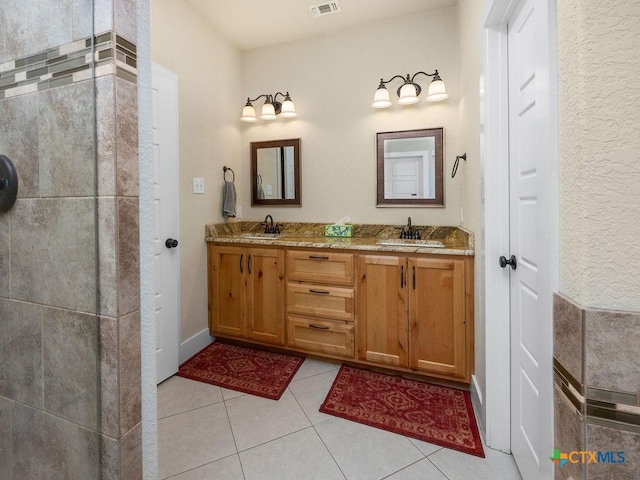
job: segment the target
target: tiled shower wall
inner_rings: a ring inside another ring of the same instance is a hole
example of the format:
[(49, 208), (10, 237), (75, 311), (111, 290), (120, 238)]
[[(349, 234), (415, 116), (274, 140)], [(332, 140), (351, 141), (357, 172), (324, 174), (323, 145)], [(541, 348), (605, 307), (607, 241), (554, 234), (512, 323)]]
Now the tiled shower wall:
[(637, 365), (640, 354), (640, 313), (584, 308), (566, 296), (556, 295), (554, 299), (554, 369), (555, 377), (554, 408), (555, 448), (564, 453), (576, 451), (624, 452), (625, 461), (614, 463), (568, 463), (555, 469), (555, 480), (634, 479), (640, 478), (640, 370)]
[(92, 0), (0, 0), (0, 129), (0, 152), (15, 161), (20, 183), (18, 199), (12, 210), (0, 216), (0, 479), (141, 479), (140, 319), (139, 302), (136, 47), (135, 0), (95, 0), (95, 12)]

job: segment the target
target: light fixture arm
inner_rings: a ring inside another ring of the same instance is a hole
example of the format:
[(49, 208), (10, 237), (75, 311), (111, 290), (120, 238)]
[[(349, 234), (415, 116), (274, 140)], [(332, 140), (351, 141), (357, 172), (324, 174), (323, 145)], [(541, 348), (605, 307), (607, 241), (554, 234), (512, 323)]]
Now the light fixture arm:
[[(380, 80), (380, 86), (377, 88), (385, 87), (383, 86), (391, 82), (397, 78), (401, 78), (401, 79), (405, 80), (405, 77), (401, 75), (396, 75), (394, 76), (388, 80), (385, 81), (382, 77)], [(409, 78), (409, 74), (407, 74), (407, 78)]]

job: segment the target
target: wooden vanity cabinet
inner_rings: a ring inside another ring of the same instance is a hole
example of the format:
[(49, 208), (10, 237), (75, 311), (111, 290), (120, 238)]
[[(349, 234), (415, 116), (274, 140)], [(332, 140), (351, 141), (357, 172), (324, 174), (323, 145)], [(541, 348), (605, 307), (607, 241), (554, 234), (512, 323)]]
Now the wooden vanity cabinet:
[(357, 260), (358, 330), (359, 339), (358, 356), (361, 360), (387, 366), (409, 368), (414, 371), (459, 380), (469, 381), (469, 360), (472, 330), (467, 319), (471, 312), (471, 295), (467, 283), (466, 268), (473, 268), (469, 260), (450, 257), (359, 255)]
[(208, 260), (209, 264), (209, 325), (212, 332), (217, 335), (252, 339), (260, 342), (278, 345), (285, 345), (284, 308), (284, 251), (280, 249), (250, 248), (231, 246), (218, 246), (209, 244)]

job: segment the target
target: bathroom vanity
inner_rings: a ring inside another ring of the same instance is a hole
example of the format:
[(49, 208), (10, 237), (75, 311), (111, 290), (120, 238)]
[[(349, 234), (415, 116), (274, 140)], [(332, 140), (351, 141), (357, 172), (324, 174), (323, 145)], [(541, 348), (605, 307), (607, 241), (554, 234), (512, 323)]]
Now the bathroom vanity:
[(209, 297), (209, 325), (212, 335), (360, 364), (468, 383), (473, 369), (473, 235), (456, 227), (420, 227), (422, 240), (399, 240), (397, 227), (381, 225), (353, 225), (354, 236), (350, 238), (323, 237), (323, 224), (285, 224), (280, 226), (282, 235), (262, 235), (260, 223), (242, 222), (207, 226)]

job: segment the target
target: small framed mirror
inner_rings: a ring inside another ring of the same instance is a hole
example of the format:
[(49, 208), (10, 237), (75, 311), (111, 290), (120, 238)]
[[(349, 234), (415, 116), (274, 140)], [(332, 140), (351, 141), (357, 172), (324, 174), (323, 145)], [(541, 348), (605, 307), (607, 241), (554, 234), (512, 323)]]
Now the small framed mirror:
[(423, 206), (444, 207), (443, 142), (443, 128), (377, 133), (377, 206)]
[(301, 206), (300, 138), (259, 142), (251, 142), (252, 201), (252, 205), (289, 206)]

